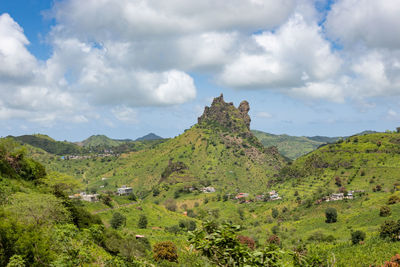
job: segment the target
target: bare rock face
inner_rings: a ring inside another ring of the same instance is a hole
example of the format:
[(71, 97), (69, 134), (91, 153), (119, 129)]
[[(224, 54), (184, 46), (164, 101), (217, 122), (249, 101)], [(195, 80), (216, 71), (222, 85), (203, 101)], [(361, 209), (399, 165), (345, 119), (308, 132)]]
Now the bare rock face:
[(200, 124), (204, 122), (212, 123), (216, 123), (225, 128), (230, 130), (234, 132), (246, 132), (250, 130), (250, 124), (251, 120), (248, 112), (250, 109), (248, 101), (242, 101), (239, 107), (237, 108), (234, 107), (233, 103), (225, 103), (222, 93), (219, 97), (215, 97), (210, 107), (206, 106), (203, 115), (198, 118), (198, 123)]
[(251, 119), (248, 113), (250, 109), (249, 103), (245, 100), (241, 102), (238, 108), (246, 125), (248, 129), (250, 129), (250, 125)]

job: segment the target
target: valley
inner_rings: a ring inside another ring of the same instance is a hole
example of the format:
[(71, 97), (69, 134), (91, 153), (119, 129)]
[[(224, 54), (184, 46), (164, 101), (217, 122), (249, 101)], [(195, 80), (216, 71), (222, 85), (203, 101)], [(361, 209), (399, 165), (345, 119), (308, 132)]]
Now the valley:
[[(271, 142), (272, 135), (250, 130), (249, 104), (244, 100), (237, 109), (232, 103), (226, 103), (222, 95), (217, 97), (193, 126), (180, 135), (171, 139), (131, 140), (114, 140), (104, 136), (94, 136), (80, 143), (60, 142), (43, 135), (2, 138), (1, 143), (1, 177), (0, 192), (2, 221), (0, 225), (1, 263), (8, 262), (13, 255), (18, 255), (27, 261), (37, 262), (39, 257), (52, 264), (73, 261), (74, 265), (137, 266), (221, 266), (220, 261), (252, 261), (251, 266), (381, 266), (399, 252), (400, 244), (396, 236), (391, 240), (381, 233), (385, 222), (398, 220), (400, 213), (400, 134), (395, 132), (361, 134), (337, 139), (331, 144), (302, 137), (280, 136)], [(242, 252), (217, 260), (209, 255), (221, 249), (210, 237), (218, 227), (224, 232), (243, 237), (243, 244), (233, 238), (229, 246)], [(176, 247), (177, 261), (159, 260), (154, 249), (159, 242), (171, 241)], [(29, 201), (36, 202), (50, 201), (54, 206), (38, 210), (42, 221), (33, 221), (28, 209)], [(46, 237), (40, 242), (19, 227), (26, 223)], [(265, 253), (266, 259), (275, 253), (277, 258), (269, 263), (261, 263), (257, 253)], [(327, 223), (327, 209), (335, 210), (335, 221)], [(364, 237), (354, 242), (352, 238), (355, 232), (364, 233)], [(81, 192), (93, 197), (93, 201), (86, 201), (80, 196)], [(28, 249), (30, 242), (38, 242), (42, 247)], [(29, 241), (25, 247), (18, 243), (21, 237)], [(48, 212), (59, 214), (59, 218), (49, 219)], [(129, 189), (126, 194), (117, 194), (118, 188)], [(56, 238), (57, 248), (50, 247), (50, 242)], [(238, 228), (228, 231), (224, 223)], [(279, 147), (286, 152), (286, 156), (281, 155)], [(43, 249), (53, 251), (45, 256)], [(265, 146), (269, 141), (278, 146)], [(210, 246), (210, 250), (204, 251), (204, 245)], [(86, 256), (76, 258), (76, 253)]]

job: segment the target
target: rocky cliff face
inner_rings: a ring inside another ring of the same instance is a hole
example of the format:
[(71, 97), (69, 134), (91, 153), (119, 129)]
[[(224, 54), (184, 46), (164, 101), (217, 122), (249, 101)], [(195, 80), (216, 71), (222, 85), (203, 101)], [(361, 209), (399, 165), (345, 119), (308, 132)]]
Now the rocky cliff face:
[(224, 128), (233, 132), (246, 132), (250, 131), (250, 124), (251, 120), (248, 114), (250, 109), (248, 101), (242, 101), (237, 109), (232, 102), (227, 103), (225, 102), (222, 93), (219, 97), (215, 97), (210, 107), (206, 106), (203, 114), (198, 119), (198, 124), (211, 123), (215, 123)]

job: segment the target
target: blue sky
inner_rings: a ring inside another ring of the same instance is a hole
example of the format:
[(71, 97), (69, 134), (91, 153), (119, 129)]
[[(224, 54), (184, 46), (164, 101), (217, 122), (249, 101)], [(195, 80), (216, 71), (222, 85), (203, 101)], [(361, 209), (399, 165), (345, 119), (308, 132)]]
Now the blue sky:
[(177, 0), (167, 2), (126, 0), (113, 1), (77, 0), (42, 1), (36, 0), (5, 0), (0, 2), (0, 136), (40, 133), (47, 134), (59, 140), (82, 140), (93, 134), (105, 134), (114, 138), (135, 138), (152, 132), (168, 138), (177, 135), (196, 123), (205, 105), (209, 105), (214, 97), (223, 92), (226, 101), (238, 104), (245, 99), (250, 102), (251, 128), (278, 134), (343, 136), (366, 130), (384, 131), (399, 126), (400, 64), (400, 29), (399, 6), (396, 1), (350, 0), (327, 1), (321, 0), (312, 1), (234, 0), (230, 5), (225, 1), (204, 0), (200, 2)]

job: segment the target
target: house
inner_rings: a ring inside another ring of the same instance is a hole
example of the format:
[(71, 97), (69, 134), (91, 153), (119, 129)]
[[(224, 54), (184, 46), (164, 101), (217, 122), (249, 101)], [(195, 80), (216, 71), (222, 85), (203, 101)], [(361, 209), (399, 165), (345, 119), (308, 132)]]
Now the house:
[(270, 200), (280, 200), (281, 198), (278, 193), (274, 190), (270, 192), (269, 191)]
[(256, 201), (264, 201), (265, 197), (265, 195), (261, 194), (263, 195), (256, 195), (255, 198)]
[(119, 196), (124, 195), (128, 195), (132, 193), (133, 193), (133, 191), (132, 187), (130, 187), (122, 186), (122, 187), (117, 189), (117, 193)]
[(202, 188), (202, 192), (205, 193), (211, 193), (216, 192), (215, 188), (213, 187), (209, 187), (211, 186)]
[(98, 198), (99, 194), (87, 194), (84, 192), (80, 194), (80, 196), (83, 201), (94, 202), (98, 201)]
[(238, 193), (235, 197), (235, 199), (243, 199), (249, 196), (249, 194), (247, 193)]

